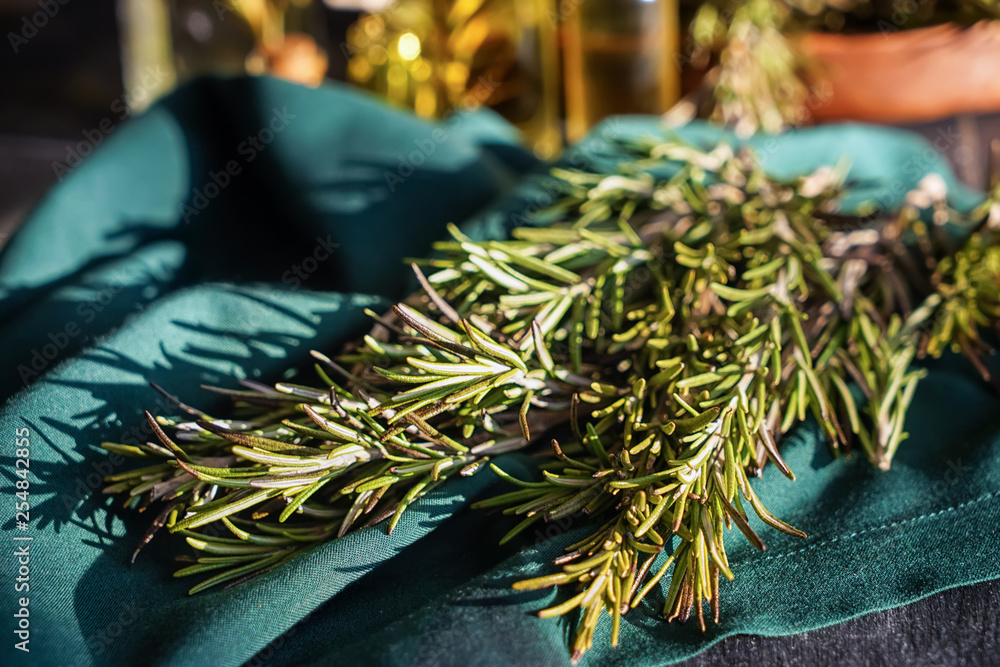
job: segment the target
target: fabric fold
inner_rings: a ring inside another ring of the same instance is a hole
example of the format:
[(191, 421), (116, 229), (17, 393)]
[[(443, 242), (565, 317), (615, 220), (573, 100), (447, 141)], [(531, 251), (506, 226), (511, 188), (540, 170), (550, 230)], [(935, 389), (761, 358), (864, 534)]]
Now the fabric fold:
[[(178, 409), (146, 384), (150, 381), (200, 409), (223, 412), (223, 401), (199, 388), (204, 384), (235, 387), (238, 380), (312, 382), (308, 350), (332, 352), (371, 326), (364, 309), (383, 310), (413, 287), (404, 258), (424, 255), (452, 221), (479, 237), (503, 235), (553, 199), (542, 166), (518, 146), (514, 131), (489, 113), (461, 113), (432, 125), (384, 107), (374, 99), (334, 86), (311, 90), (262, 77), (195, 81), (127, 124), (52, 191), (0, 255), (0, 346), (7, 362), (0, 384), (0, 430), (8, 440), (0, 461), (9, 489), (15, 484), (13, 434), (27, 428), (31, 457), (31, 524), (21, 529), (10, 505), (2, 523), (5, 553), (15, 550), (14, 537), (29, 537), (31, 653), (2, 648), (10, 664), (127, 665), (447, 665), (570, 664), (567, 643), (573, 619), (538, 619), (533, 613), (566, 593), (512, 591), (511, 582), (551, 570), (547, 563), (584, 528), (580, 517), (553, 524), (501, 548), (496, 544), (512, 524), (509, 517), (466, 508), (472, 500), (505, 488), (490, 471), (451, 483), (411, 507), (392, 536), (375, 527), (313, 549), (287, 565), (236, 587), (187, 596), (191, 582), (172, 578), (174, 556), (188, 552), (182, 541), (161, 535), (130, 565), (136, 542), (152, 517), (126, 510), (99, 493), (102, 477), (133, 465), (98, 448), (103, 440), (131, 443), (151, 438), (141, 413), (174, 414)], [(584, 665), (660, 665), (683, 659), (734, 633), (790, 634), (906, 603), (937, 591), (1000, 576), (1000, 532), (996, 528), (1000, 459), (997, 401), (964, 361), (951, 357), (931, 363), (908, 416), (906, 440), (890, 472), (878, 473), (859, 457), (832, 459), (817, 428), (801, 427), (787, 441), (784, 456), (799, 478), (793, 484), (771, 468), (753, 485), (771, 511), (810, 534), (801, 541), (755, 523), (769, 550), (758, 554), (735, 533), (726, 537), (737, 580), (722, 586), (722, 623), (705, 633), (659, 619), (664, 594), (656, 592), (623, 619), (622, 646), (609, 648), (610, 623), (603, 623)], [(751, 139), (768, 172), (790, 179), (848, 159), (846, 211), (892, 208), (928, 173), (940, 174), (956, 207), (969, 210), (981, 196), (960, 186), (933, 147), (904, 132), (851, 124)], [(564, 166), (608, 168), (621, 158), (617, 142), (664, 135), (658, 119), (638, 117), (608, 120), (563, 159)], [(107, 300), (99, 312), (27, 381), (17, 371), (94, 304)], [(713, 125), (695, 123), (672, 132), (699, 147), (738, 140)], [(532, 475), (531, 457), (513, 454), (498, 461), (511, 474)], [(7, 582), (19, 577), (17, 560), (7, 557), (2, 566)], [(102, 296), (125, 268), (130, 276), (110, 298)], [(0, 610), (10, 620), (17, 600), (8, 594)]]

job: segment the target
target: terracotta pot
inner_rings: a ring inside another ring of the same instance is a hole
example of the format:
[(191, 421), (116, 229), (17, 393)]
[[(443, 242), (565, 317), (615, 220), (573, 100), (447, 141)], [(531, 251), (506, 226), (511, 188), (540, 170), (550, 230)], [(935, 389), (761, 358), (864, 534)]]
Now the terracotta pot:
[(311, 87), (316, 87), (324, 80), (328, 66), (328, 58), (326, 52), (320, 48), (310, 35), (302, 33), (288, 33), (276, 47), (260, 46), (255, 48), (248, 57), (246, 65), (249, 72), (257, 74), (267, 73), (276, 77), (295, 82)]
[(911, 123), (932, 120), (964, 113), (984, 113), (1000, 111), (1000, 21), (984, 21), (968, 28), (946, 25), (920, 29), (859, 35), (809, 33), (800, 38), (799, 43), (806, 56), (814, 61), (816, 83), (814, 96), (809, 105), (813, 118), (818, 121), (841, 120), (847, 119), (891, 123)]

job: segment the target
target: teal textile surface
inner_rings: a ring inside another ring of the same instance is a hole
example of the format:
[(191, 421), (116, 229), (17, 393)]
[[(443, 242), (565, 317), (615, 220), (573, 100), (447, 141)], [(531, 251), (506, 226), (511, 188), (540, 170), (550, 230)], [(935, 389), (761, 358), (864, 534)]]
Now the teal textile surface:
[[(100, 477), (132, 464), (98, 449), (99, 442), (148, 440), (140, 410), (167, 413), (172, 408), (145, 384), (151, 380), (205, 410), (219, 406), (200, 384), (232, 385), (236, 378), (278, 381), (307, 366), (309, 348), (331, 351), (366, 328), (365, 308), (383, 309), (413, 286), (401, 257), (424, 254), (452, 220), (481, 235), (501, 235), (547, 197), (542, 167), (520, 149), (512, 129), (488, 113), (459, 114), (433, 127), (334, 86), (310, 90), (266, 78), (196, 81), (117, 130), (47, 197), (0, 254), (1, 464), (8, 500), (3, 516), (2, 665), (45, 665), (566, 665), (570, 623), (531, 615), (560, 595), (551, 591), (513, 592), (511, 582), (546, 571), (548, 561), (583, 530), (578, 521), (552, 525), (513, 545), (495, 546), (510, 524), (501, 516), (467, 510), (468, 502), (503, 487), (491, 472), (455, 482), (410, 509), (392, 536), (376, 529), (357, 532), (238, 587), (187, 597), (190, 581), (172, 579), (172, 558), (185, 548), (162, 536), (131, 565), (130, 554), (151, 517), (121, 510), (98, 493)], [(622, 647), (609, 649), (610, 622), (603, 622), (585, 665), (659, 665), (686, 658), (730, 633), (791, 634), (908, 602), (944, 589), (1000, 576), (1000, 421), (997, 400), (960, 359), (934, 362), (913, 403), (905, 442), (890, 473), (879, 473), (857, 458), (832, 460), (817, 429), (802, 427), (787, 440), (786, 459), (799, 478), (792, 484), (769, 468), (754, 487), (774, 513), (810, 534), (802, 541), (755, 524), (770, 549), (759, 555), (736, 534), (726, 543), (737, 581), (723, 584), (722, 623), (706, 632), (657, 620), (662, 592), (623, 619)], [(933, 149), (903, 131), (838, 125), (752, 141), (771, 174), (790, 177), (850, 159), (848, 209), (870, 200), (889, 208), (931, 170), (945, 177), (955, 206), (971, 208), (978, 195), (960, 187)], [(620, 118), (602, 124), (566, 161), (607, 166), (616, 159), (608, 139), (661, 133), (654, 118)], [(30, 526), (21, 530), (14, 515), (15, 432), (26, 427), (30, 444)], [(30, 653), (15, 650), (18, 599), (29, 597)], [(697, 145), (732, 136), (697, 123), (680, 131), (683, 138)], [(513, 473), (532, 474), (526, 456), (512, 455), (502, 465)], [(12, 553), (26, 543), (30, 557), (26, 576)], [(13, 593), (19, 575), (31, 589)]]

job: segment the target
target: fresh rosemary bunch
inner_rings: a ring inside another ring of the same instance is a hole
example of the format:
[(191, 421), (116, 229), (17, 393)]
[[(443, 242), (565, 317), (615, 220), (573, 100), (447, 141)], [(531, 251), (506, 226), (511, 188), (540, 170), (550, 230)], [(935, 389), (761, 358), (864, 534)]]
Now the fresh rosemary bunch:
[[(271, 388), (243, 380), (241, 390), (210, 388), (235, 400), (232, 419), (210, 415), (176, 401), (181, 418), (147, 417), (158, 441), (135, 447), (105, 442), (105, 449), (155, 461), (152, 465), (108, 477), (106, 493), (123, 494), (129, 507), (163, 507), (139, 548), (161, 527), (183, 536), (200, 555), (176, 576), (207, 575), (191, 593), (261, 572), (350, 530), (385, 522), (390, 532), (408, 506), (455, 475), (471, 475), (488, 466), (514, 487), (508, 493), (476, 503), (517, 519), (504, 542), (535, 524), (583, 512), (593, 530), (556, 560), (554, 573), (518, 583), (519, 590), (558, 586), (569, 590), (564, 602), (538, 612), (542, 617), (578, 613), (573, 659), (587, 651), (603, 610), (610, 614), (616, 644), (620, 619), (662, 581), (667, 588), (664, 616), (677, 620), (719, 618), (720, 577), (734, 578), (724, 547), (724, 531), (735, 525), (754, 546), (765, 548), (748, 521), (748, 510), (776, 529), (806, 537), (765, 510), (750, 481), (770, 460), (793, 479), (778, 450), (782, 436), (805, 419), (816, 419), (837, 453), (855, 447), (883, 470), (905, 437), (904, 416), (923, 371), (912, 367), (914, 359), (956, 348), (983, 371), (984, 332), (1000, 322), (1000, 205), (987, 203), (966, 217), (948, 209), (938, 178), (928, 176), (897, 215), (849, 218), (836, 214), (843, 173), (827, 168), (788, 184), (767, 177), (751, 153), (720, 145), (707, 152), (682, 143), (649, 139), (620, 147), (629, 155), (612, 175), (555, 169), (563, 197), (538, 215), (539, 226), (515, 229), (510, 240), (475, 241), (453, 226), (434, 257), (412, 264), (423, 289), (375, 320), (374, 329), (334, 358), (315, 352), (319, 388), (280, 383)], [(540, 476), (535, 482), (511, 478), (496, 455), (528, 447), (540, 458)]]

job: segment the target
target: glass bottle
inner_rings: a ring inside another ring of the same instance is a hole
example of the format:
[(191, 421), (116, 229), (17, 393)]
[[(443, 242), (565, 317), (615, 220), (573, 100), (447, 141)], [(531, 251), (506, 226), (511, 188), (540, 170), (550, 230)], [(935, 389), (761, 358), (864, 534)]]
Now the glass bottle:
[(678, 0), (561, 0), (560, 13), (564, 26), (563, 41), (567, 138), (571, 143), (580, 140), (592, 126), (609, 115), (630, 113), (657, 114), (666, 112), (680, 97), (680, 60), (677, 56), (679, 39)]

